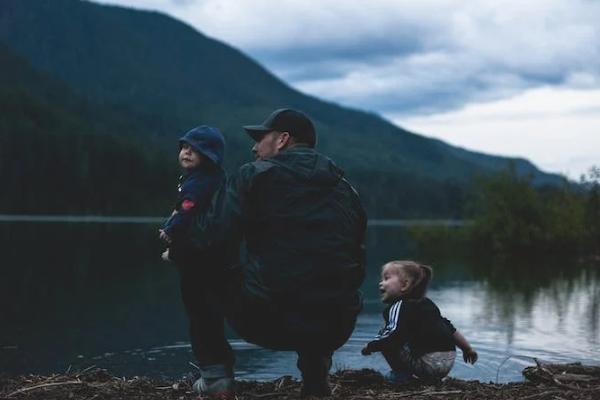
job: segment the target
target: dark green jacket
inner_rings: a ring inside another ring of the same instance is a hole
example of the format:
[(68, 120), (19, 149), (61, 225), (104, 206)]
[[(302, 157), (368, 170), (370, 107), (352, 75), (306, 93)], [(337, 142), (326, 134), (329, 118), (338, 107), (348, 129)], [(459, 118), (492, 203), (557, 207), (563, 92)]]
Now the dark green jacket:
[(239, 262), (237, 251), (241, 244), (245, 243), (241, 264), (243, 272), (243, 289), (248, 295), (276, 305), (360, 310), (361, 302), (359, 288), (364, 278), (365, 268), (364, 240), (366, 227), (366, 215), (356, 191), (343, 177), (343, 172), (328, 158), (310, 148), (297, 146), (282, 152), (271, 158), (246, 164), (217, 191), (209, 211), (198, 218), (190, 234), (193, 244), (199, 249), (211, 247), (232, 249), (224, 253), (235, 258), (229, 262)]

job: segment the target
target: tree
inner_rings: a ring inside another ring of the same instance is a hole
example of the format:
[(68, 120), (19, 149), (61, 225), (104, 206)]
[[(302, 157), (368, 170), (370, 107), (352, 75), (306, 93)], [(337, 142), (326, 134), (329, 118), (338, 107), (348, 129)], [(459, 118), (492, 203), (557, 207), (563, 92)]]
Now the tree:
[(584, 234), (583, 216), (584, 214), (582, 197), (571, 186), (535, 188), (528, 177), (519, 177), (512, 166), (506, 171), (499, 174), (477, 179), (476, 188), (474, 222), (471, 229), (471, 237), (486, 251), (507, 254), (534, 253), (548, 252), (573, 253), (581, 250)]
[(587, 175), (583, 175), (581, 178), (581, 182), (587, 191), (587, 197), (585, 203), (585, 211), (584, 226), (587, 244), (592, 252), (597, 255), (600, 254), (600, 167), (592, 166), (589, 170)]

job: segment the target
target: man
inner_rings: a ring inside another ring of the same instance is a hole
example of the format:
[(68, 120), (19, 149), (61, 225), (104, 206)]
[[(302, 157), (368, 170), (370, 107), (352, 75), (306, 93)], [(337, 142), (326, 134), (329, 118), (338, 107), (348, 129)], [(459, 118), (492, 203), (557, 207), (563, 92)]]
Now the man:
[[(312, 121), (301, 112), (290, 109), (278, 109), (261, 124), (243, 127), (256, 143), (252, 150), (257, 160), (244, 165), (216, 194), (209, 212), (199, 218), (190, 231), (190, 244), (199, 250), (213, 249), (213, 262), (220, 255), (228, 255), (229, 259), (220, 261), (230, 267), (209, 271), (211, 262), (202, 269), (194, 283), (201, 286), (196, 312), (204, 327), (192, 339), (192, 344), (201, 369), (201, 377), (194, 386), (201, 393), (223, 398), (233, 398), (233, 353), (224, 336), (223, 323), (224, 316), (236, 332), (249, 342), (271, 349), (296, 351), (303, 380), (302, 395), (326, 396), (330, 394), (327, 378), (331, 363), (332, 353), (346, 342), (352, 332), (362, 301), (358, 289), (364, 278), (364, 237), (366, 226), (366, 215), (356, 192), (343, 176), (343, 172), (328, 158), (315, 151), (316, 135)], [(242, 243), (241, 262), (238, 255)]]

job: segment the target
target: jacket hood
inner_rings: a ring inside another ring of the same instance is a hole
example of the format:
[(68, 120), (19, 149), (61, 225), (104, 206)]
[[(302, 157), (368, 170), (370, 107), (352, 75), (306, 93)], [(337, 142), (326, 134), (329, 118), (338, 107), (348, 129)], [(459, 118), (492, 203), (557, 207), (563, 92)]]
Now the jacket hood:
[(221, 132), (216, 128), (204, 125), (192, 129), (179, 139), (180, 146), (184, 143), (188, 144), (197, 152), (203, 155), (212, 161), (215, 165), (220, 166), (222, 165), (224, 156), (225, 140)]
[(332, 186), (337, 184), (344, 175), (343, 171), (330, 159), (311, 148), (303, 146), (297, 146), (286, 150), (268, 159), (268, 161), (272, 162), (286, 169), (299, 179), (303, 180), (310, 181), (314, 184), (326, 186)]

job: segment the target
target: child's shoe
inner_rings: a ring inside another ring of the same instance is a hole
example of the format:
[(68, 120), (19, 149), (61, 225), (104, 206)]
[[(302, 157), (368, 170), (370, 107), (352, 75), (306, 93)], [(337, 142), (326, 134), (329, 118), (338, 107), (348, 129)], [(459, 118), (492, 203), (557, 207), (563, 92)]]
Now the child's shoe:
[(212, 399), (227, 400), (235, 400), (235, 383), (231, 369), (226, 367), (223, 365), (211, 365), (201, 368), (201, 377), (195, 381), (192, 387), (198, 393)]
[(403, 371), (392, 370), (386, 374), (383, 378), (389, 383), (396, 385), (405, 385), (411, 382), (413, 379), (413, 375)]

